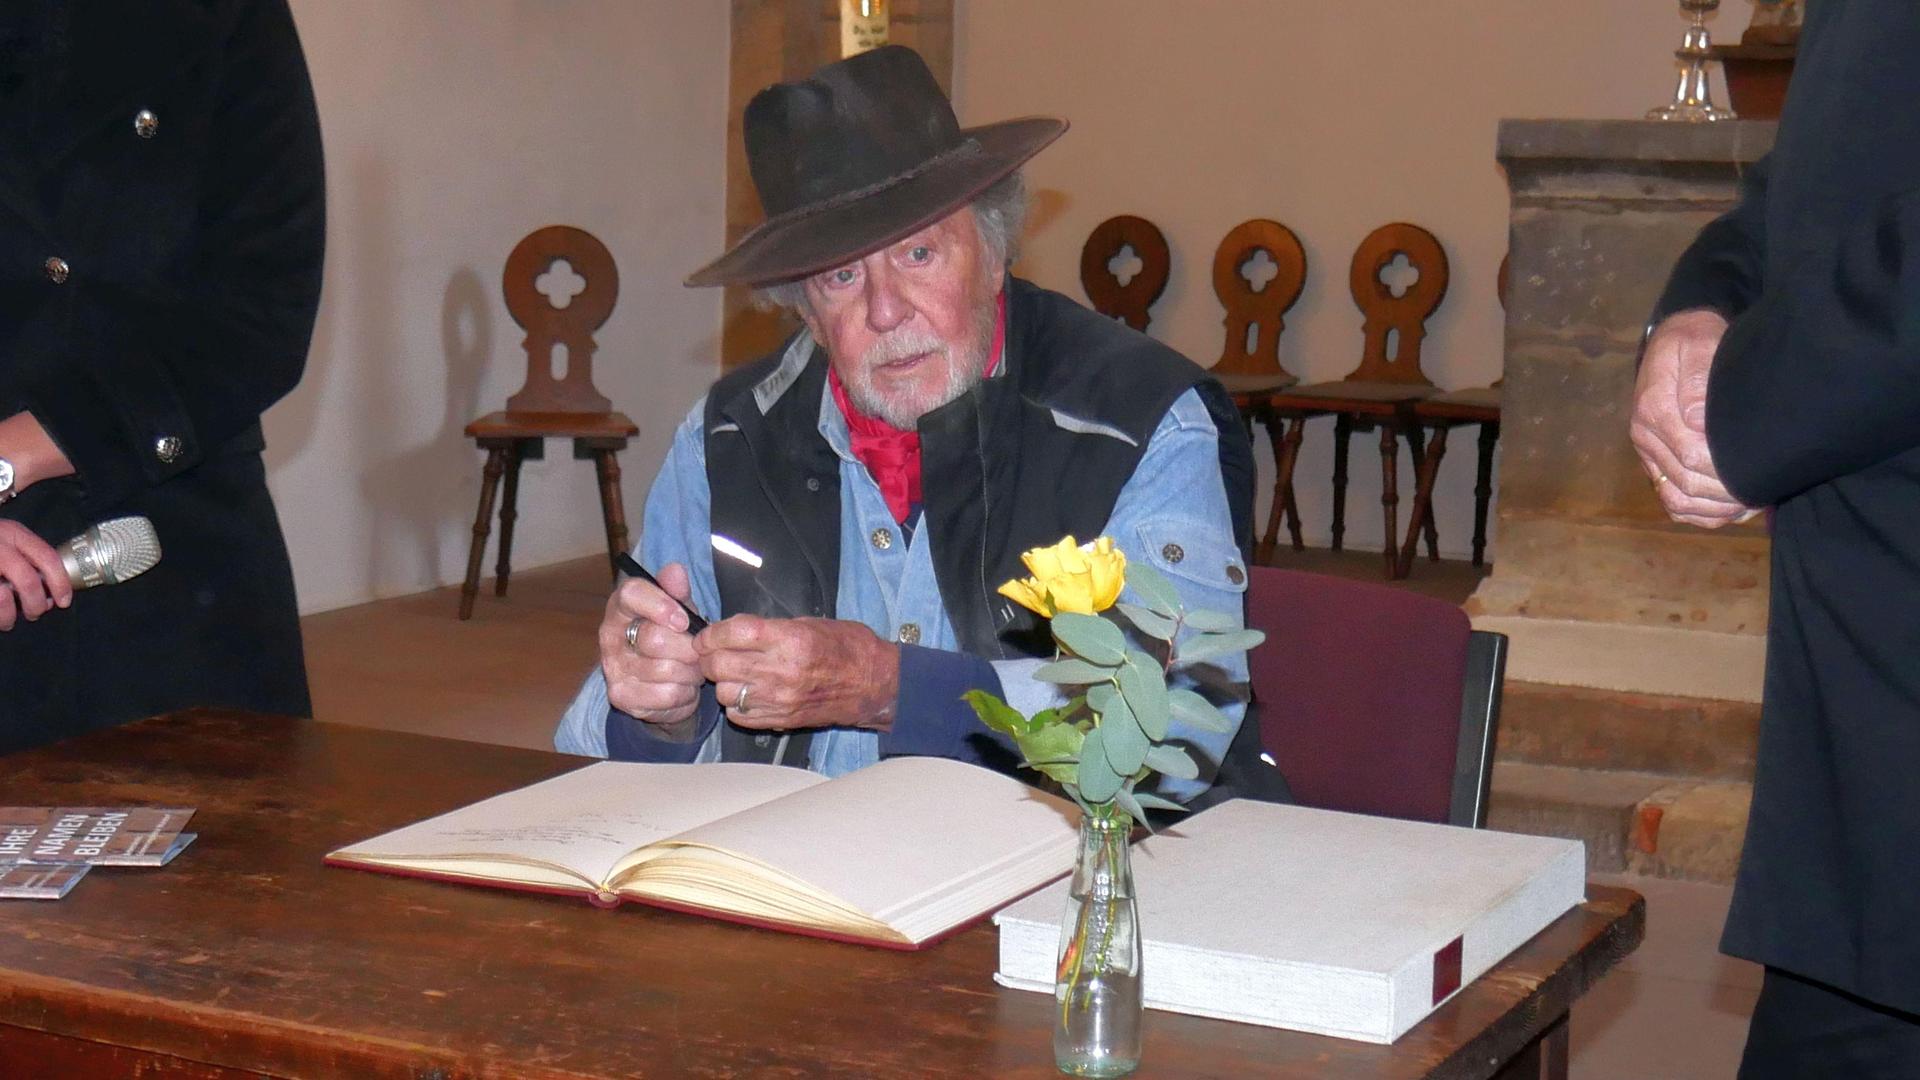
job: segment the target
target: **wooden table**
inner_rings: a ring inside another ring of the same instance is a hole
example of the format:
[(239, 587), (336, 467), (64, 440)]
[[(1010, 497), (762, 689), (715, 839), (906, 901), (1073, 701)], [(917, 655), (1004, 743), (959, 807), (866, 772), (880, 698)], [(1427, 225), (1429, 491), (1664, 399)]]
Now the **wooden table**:
[[(196, 711), (162, 717), (0, 759), (0, 803), (37, 805), (195, 805), (198, 841), (166, 869), (96, 869), (62, 902), (0, 902), (0, 1076), (224, 1078), (256, 1075), (437, 1078), (654, 1076), (1051, 1077), (1050, 998), (995, 986), (996, 933), (978, 925), (922, 953), (899, 953), (797, 937), (632, 906), (603, 911), (573, 900), (323, 868), (320, 857), (331, 848), (581, 765), (581, 759), (511, 748), (231, 712)], [(1642, 938), (1645, 904), (1635, 892), (1591, 886), (1590, 898), (1389, 1048), (1150, 1010), (1142, 1076), (1417, 1077), (1564, 1076), (1570, 1004)]]

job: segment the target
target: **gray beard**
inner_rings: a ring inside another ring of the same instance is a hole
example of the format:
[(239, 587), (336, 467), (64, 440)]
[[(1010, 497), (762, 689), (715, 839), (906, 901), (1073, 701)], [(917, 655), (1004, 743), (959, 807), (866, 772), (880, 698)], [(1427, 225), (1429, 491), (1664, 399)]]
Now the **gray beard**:
[[(983, 379), (998, 309), (996, 301), (981, 305), (973, 320), (975, 346), (964, 355), (956, 356), (952, 344), (926, 332), (917, 330), (899, 331), (877, 340), (861, 358), (858, 379), (843, 380), (850, 401), (861, 414), (875, 417), (902, 431), (914, 431), (921, 416), (960, 398)], [(938, 352), (947, 364), (945, 383), (931, 401), (923, 404), (876, 391), (871, 374), (876, 366), (925, 352)]]

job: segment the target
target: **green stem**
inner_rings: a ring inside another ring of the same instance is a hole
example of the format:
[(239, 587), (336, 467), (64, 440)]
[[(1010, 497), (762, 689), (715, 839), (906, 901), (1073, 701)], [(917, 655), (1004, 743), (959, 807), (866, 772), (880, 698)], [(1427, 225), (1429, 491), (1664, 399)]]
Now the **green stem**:
[[(1095, 889), (1080, 908), (1075, 924), (1067, 992), (1061, 1004), (1063, 1026), (1083, 978), (1105, 966), (1113, 942), (1120, 898), (1116, 889), (1110, 887), (1104, 890)], [(1118, 818), (1127, 817), (1123, 812), (1116, 816), (1117, 804), (1105, 803), (1096, 808), (1094, 819), (1099, 837), (1099, 854), (1095, 860), (1094, 881), (1099, 879), (1099, 868), (1104, 864), (1111, 884), (1117, 876), (1112, 869), (1117, 866), (1127, 839), (1127, 830), (1118, 826)], [(1097, 910), (1102, 917), (1103, 927), (1096, 949), (1089, 949), (1089, 921)], [(1088, 998), (1080, 1000), (1079, 1007), (1083, 1010), (1091, 1006)]]

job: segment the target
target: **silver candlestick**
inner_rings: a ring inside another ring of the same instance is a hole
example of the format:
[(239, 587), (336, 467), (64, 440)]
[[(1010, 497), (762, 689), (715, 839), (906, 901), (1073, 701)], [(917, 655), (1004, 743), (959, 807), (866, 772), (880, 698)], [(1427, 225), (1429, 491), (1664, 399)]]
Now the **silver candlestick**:
[(1651, 110), (1647, 114), (1648, 119), (1666, 121), (1710, 122), (1737, 118), (1733, 110), (1716, 107), (1711, 100), (1707, 69), (1711, 39), (1705, 24), (1706, 15), (1718, 9), (1719, 0), (1679, 0), (1679, 8), (1692, 20), (1675, 55), (1679, 63), (1678, 83), (1671, 103)]

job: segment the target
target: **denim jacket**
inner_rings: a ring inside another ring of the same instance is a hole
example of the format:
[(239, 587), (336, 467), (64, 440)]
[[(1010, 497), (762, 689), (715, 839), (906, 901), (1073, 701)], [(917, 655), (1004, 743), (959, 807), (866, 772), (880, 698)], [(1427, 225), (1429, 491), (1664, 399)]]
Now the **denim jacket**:
[[(981, 739), (992, 736), (956, 696), (970, 684), (998, 693), (1024, 714), (1065, 702), (1059, 687), (1032, 679), (1038, 660), (980, 660), (963, 657), (941, 601), (929, 552), (939, 538), (899, 527), (867, 469), (851, 453), (846, 422), (830, 394), (821, 394), (818, 431), (839, 458), (842, 501), (837, 617), (862, 622), (887, 641), (917, 635), (918, 647), (903, 647), (900, 696), (891, 733), (837, 727), (814, 732), (809, 768), (834, 777), (896, 754), (926, 754), (979, 762)], [(1104, 529), (1132, 562), (1145, 562), (1167, 575), (1189, 607), (1240, 615), (1247, 574), (1236, 545), (1219, 464), (1219, 432), (1199, 394), (1189, 389), (1163, 416)], [(649, 494), (637, 557), (654, 572), (675, 561), (689, 567), (693, 606), (708, 615), (720, 609), (713, 568), (702, 401), (689, 411)], [(609, 707), (603, 674), (595, 669), (561, 718), (554, 743), (561, 751), (606, 757), (608, 723), (642, 726)], [(1182, 671), (1172, 682), (1207, 694), (1236, 725), (1244, 714), (1245, 655), (1238, 653), (1212, 660), (1198, 674)], [(1181, 801), (1205, 791), (1232, 735), (1193, 730), (1175, 718), (1168, 737), (1197, 751), (1202, 773), (1195, 781), (1160, 777), (1156, 792)], [(718, 761), (718, 708), (709, 689), (702, 695), (701, 740), (686, 745), (641, 735), (639, 759), (660, 761)], [(955, 671), (982, 673), (956, 682)]]

